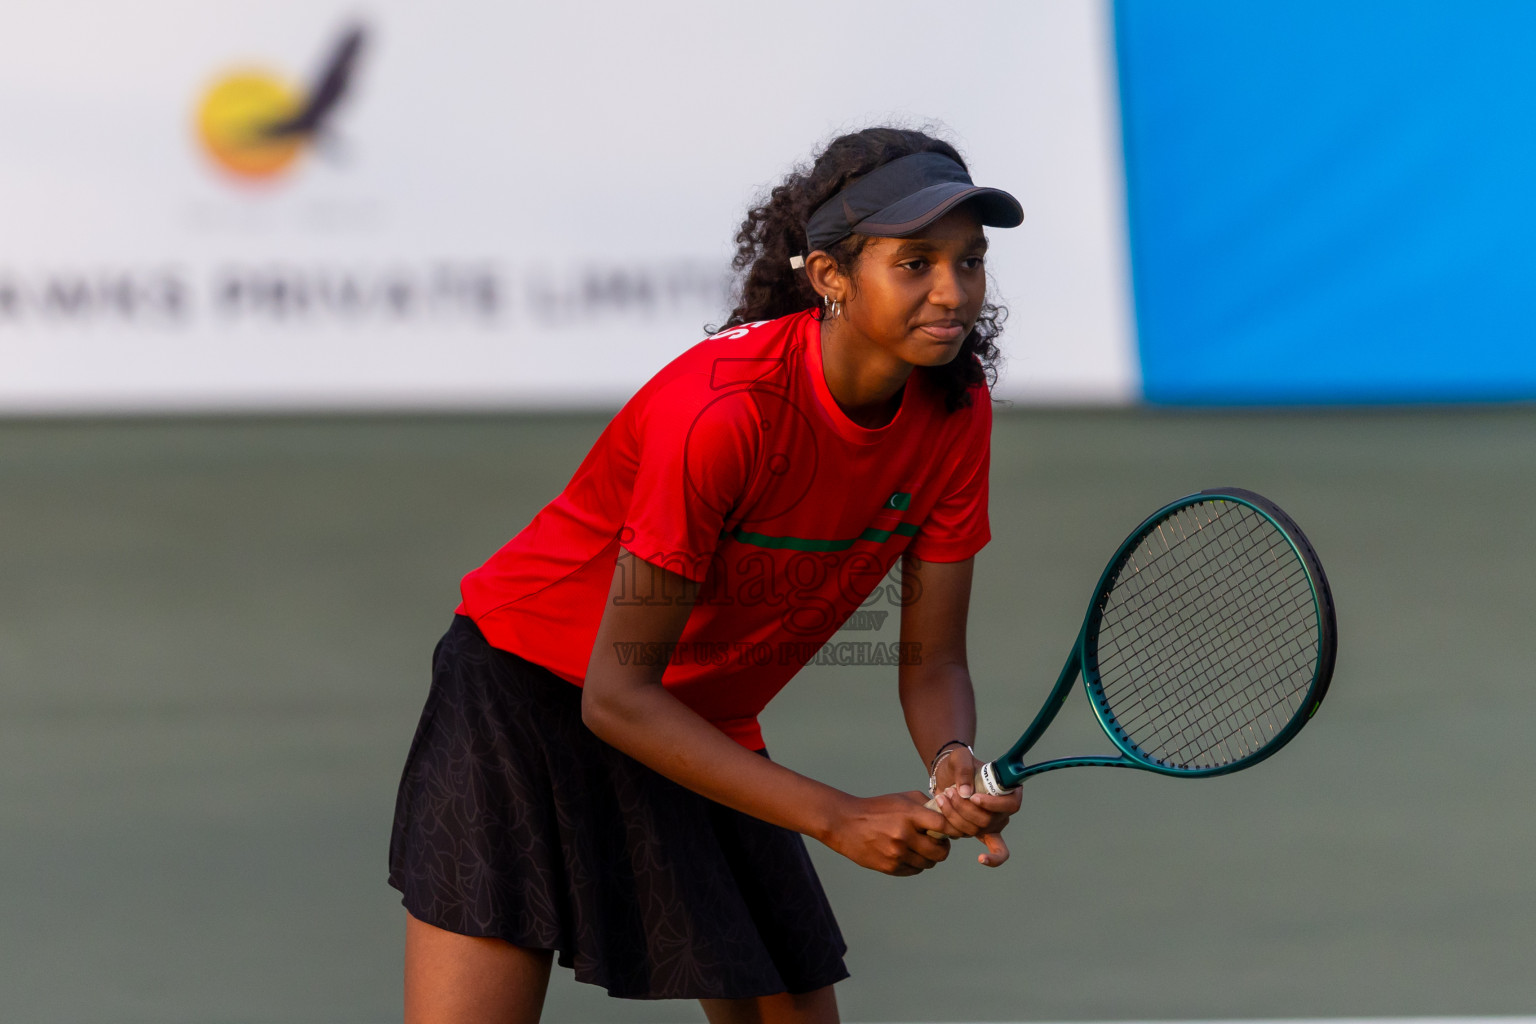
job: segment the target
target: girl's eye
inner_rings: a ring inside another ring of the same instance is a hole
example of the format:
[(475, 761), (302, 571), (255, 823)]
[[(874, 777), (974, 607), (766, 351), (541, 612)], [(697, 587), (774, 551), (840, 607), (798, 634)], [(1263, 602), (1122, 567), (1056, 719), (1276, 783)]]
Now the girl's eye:
[(979, 269), (984, 263), (984, 258), (979, 256), (975, 257), (971, 257), (964, 261), (967, 268), (970, 269)]
[(905, 268), (914, 271), (921, 270), (926, 265), (926, 261), (921, 259), (916, 259), (907, 261), (900, 265)]

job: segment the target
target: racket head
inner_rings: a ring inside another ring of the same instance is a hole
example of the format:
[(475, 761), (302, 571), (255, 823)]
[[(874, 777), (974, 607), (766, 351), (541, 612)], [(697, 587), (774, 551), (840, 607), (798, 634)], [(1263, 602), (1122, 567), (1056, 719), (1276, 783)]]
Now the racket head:
[(1220, 775), (1256, 764), (1287, 744), (1316, 712), (1331, 682), (1338, 633), (1331, 590), (1315, 550), (1294, 520), (1264, 496), (1238, 488), (1215, 488), (1181, 498), (1150, 515), (1123, 543), (1102, 574), (1079, 638), (1079, 659), (1085, 690), (1106, 733), (1133, 766), (1182, 777)]

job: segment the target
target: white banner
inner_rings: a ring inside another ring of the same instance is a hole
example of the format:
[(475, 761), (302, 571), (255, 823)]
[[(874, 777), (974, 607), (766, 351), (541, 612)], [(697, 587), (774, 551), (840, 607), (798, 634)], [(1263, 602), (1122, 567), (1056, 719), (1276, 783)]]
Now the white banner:
[(990, 269), (1009, 307), (1003, 395), (1031, 401), (1124, 401), (1139, 393), (1132, 351), (1109, 17), (1098, 0), (964, 4), (819, 2), (590, 4), (243, 2), (10, 2), (0, 43), (0, 412), (614, 406), (723, 316), (731, 238), (751, 200), (835, 133), (877, 123), (936, 124), (964, 153), (978, 182), (1010, 189), (1027, 209), (1021, 229), (994, 232)]

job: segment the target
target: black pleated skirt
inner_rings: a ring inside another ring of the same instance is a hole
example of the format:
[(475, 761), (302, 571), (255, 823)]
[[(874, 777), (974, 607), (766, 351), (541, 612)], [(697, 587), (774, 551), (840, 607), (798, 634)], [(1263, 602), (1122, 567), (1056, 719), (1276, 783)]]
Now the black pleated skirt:
[(459, 934), (499, 937), (522, 947), (552, 949), (577, 978), (627, 998), (736, 998), (812, 991), (847, 977), (843, 939), (800, 835), (724, 807), (666, 779), (597, 738), (580, 720), (580, 689), (517, 655), (491, 647), (470, 619), (457, 615), (434, 653), (432, 684), (407, 758), (398, 794), (389, 855), (389, 881), (413, 917)]

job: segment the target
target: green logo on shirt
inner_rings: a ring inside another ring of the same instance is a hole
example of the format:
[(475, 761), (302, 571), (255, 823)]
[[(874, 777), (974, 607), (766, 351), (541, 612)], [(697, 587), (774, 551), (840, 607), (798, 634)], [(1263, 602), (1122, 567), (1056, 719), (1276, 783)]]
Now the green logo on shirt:
[[(815, 539), (765, 535), (737, 528), (722, 530), (722, 536), (729, 536), (742, 543), (765, 548), (831, 552), (847, 550), (860, 540), (883, 544), (894, 536), (915, 537), (920, 526), (916, 523), (896, 522), (888, 530), (869, 526), (856, 537), (833, 539)], [(912, 494), (905, 492), (896, 492), (889, 497), (881, 508), (882, 512), (889, 510), (904, 511), (910, 507)]]

